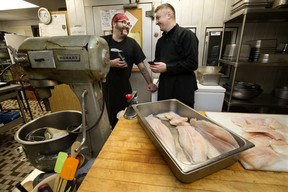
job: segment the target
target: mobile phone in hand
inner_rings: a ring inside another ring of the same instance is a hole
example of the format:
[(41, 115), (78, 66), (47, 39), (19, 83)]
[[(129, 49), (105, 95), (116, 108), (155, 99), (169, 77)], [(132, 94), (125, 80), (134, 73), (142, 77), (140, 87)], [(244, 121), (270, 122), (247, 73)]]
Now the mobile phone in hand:
[(151, 65), (155, 65), (154, 61), (149, 61), (147, 62)]

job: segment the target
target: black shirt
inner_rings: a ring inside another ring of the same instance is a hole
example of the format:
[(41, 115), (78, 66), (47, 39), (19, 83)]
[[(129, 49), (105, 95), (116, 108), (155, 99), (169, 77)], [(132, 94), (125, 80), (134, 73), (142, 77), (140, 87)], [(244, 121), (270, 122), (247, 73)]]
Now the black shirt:
[(109, 72), (107, 75), (106, 81), (103, 85), (103, 93), (105, 100), (107, 108), (109, 119), (113, 128), (115, 126), (118, 120), (117, 115), (118, 112), (125, 109), (129, 105), (125, 97), (126, 94), (132, 93), (131, 85), (129, 79), (131, 75), (131, 71), (133, 67), (133, 63), (137, 65), (141, 62), (145, 60), (146, 58), (141, 48), (137, 42), (133, 39), (127, 36), (123, 41), (119, 42), (113, 40), (112, 35), (102, 37), (107, 41), (109, 48), (110, 56), (110, 60), (117, 58), (119, 58), (118, 53), (111, 51), (111, 50), (115, 49), (121, 50), (121, 54), (125, 59), (128, 66), (124, 68), (117, 68), (111, 67)]
[(180, 26), (177, 23), (174, 28), (173, 28), (167, 33), (164, 32), (161, 37), (156, 44), (155, 61), (160, 61), (166, 63), (167, 68), (166, 72), (160, 74), (158, 92), (158, 100), (171, 99), (175, 98), (192, 107), (194, 106), (194, 92), (197, 88), (197, 84), (195, 75), (194, 71), (198, 69), (198, 40), (193, 32)]

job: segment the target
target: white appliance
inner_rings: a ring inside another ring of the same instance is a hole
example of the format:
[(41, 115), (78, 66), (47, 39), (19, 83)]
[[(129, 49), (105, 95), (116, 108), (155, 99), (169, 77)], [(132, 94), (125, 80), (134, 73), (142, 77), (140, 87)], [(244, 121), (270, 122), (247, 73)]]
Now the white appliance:
[(221, 112), (222, 110), (224, 99), (226, 89), (218, 85), (219, 86), (205, 86), (201, 84), (198, 83), (198, 90), (195, 91), (195, 100), (194, 109), (200, 111), (204, 111)]
[[(206, 86), (198, 83), (198, 90), (195, 91), (195, 100), (194, 109), (200, 111), (202, 111), (221, 112), (222, 110), (224, 99), (226, 89), (218, 85), (219, 86)], [(151, 94), (151, 101), (153, 102), (157, 101), (157, 95), (158, 95), (157, 91)], [(158, 85), (158, 79), (154, 79), (153, 82)]]

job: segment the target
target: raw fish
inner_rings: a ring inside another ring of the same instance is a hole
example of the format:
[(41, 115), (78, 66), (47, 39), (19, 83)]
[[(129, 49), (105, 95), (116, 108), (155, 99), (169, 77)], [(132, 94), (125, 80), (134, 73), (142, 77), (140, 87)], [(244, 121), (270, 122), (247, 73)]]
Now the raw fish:
[(272, 118), (268, 118), (267, 117), (266, 122), (270, 127), (283, 133), (287, 133), (288, 131), (288, 126), (282, 124), (278, 121)]
[(174, 141), (176, 148), (176, 154), (177, 152), (176, 156), (177, 160), (178, 160), (182, 163), (183, 163), (187, 165), (191, 165), (191, 163), (187, 156), (180, 145), (179, 140), (179, 134), (177, 129), (176, 128), (171, 130), (172, 134), (174, 137)]
[(259, 126), (261, 125), (257, 126), (259, 127), (248, 125), (247, 126), (242, 128), (243, 131), (250, 133), (257, 133), (255, 134), (260, 133), (266, 135), (272, 138), (272, 139), (279, 140), (285, 140), (285, 137), (279, 132), (271, 128), (264, 126)]
[(287, 132), (287, 128), (276, 120), (272, 118), (252, 118), (246, 117), (242, 118), (241, 117), (237, 118), (232, 118), (231, 121), (235, 124), (241, 127), (243, 132), (243, 136), (248, 140), (255, 144), (254, 148), (243, 152), (240, 154), (241, 160), (247, 163), (255, 169), (264, 169), (267, 167), (272, 166), (278, 162), (283, 160), (283, 159), (287, 158), (288, 154), (288, 145), (286, 141), (285, 134), (283, 133)]
[(186, 154), (192, 163), (196, 163), (195, 164), (203, 162), (207, 160), (208, 148), (207, 142), (200, 133), (195, 130), (195, 128), (189, 125), (190, 126), (178, 126), (176, 127), (179, 133), (179, 142), (183, 149)]
[[(199, 131), (201, 134), (206, 132), (215, 137), (229, 144), (232, 148), (232, 149), (240, 147), (239, 146), (239, 145), (232, 135), (229, 132), (213, 123), (204, 120), (200, 120), (192, 119), (190, 121), (191, 125), (195, 127), (197, 131)], [(207, 140), (211, 142), (211, 140), (209, 139)], [(219, 148), (217, 147), (216, 147), (217, 149)]]
[(270, 143), (270, 145), (275, 152), (277, 153), (285, 156), (288, 157), (288, 143), (284, 141), (278, 141), (272, 140)]
[(181, 126), (190, 125), (187, 121), (189, 120), (187, 119), (189, 118), (185, 117), (177, 116), (179, 117), (174, 117), (168, 122), (172, 125), (177, 126)]
[(231, 119), (232, 122), (237, 125), (243, 128), (244, 127), (251, 126), (255, 126), (255, 128), (270, 127), (268, 128), (274, 129), (283, 133), (287, 133), (288, 131), (288, 126), (285, 125), (280, 123), (280, 122), (273, 118), (259, 118), (241, 117), (235, 117)]
[(268, 147), (269, 146), (271, 141), (272, 141), (274, 140), (270, 137), (263, 134), (257, 134), (247, 133), (243, 135), (246, 139), (252, 142), (255, 146), (255, 147), (262, 146)]
[(160, 113), (156, 115), (160, 120), (169, 121), (170, 124), (175, 126), (182, 125), (189, 125), (188, 120), (188, 118), (186, 117), (182, 117), (179, 115), (173, 112), (166, 112), (164, 113)]
[(275, 163), (281, 159), (279, 155), (269, 147), (255, 147), (240, 153), (240, 158), (245, 162), (251, 166), (254, 168), (252, 169), (261, 169), (269, 166)]
[(217, 150), (215, 146), (214, 146), (208, 141), (207, 140), (208, 150), (208, 154), (207, 155), (209, 159), (219, 156), (221, 153)]
[(175, 117), (178, 117), (179, 115), (173, 112), (167, 112), (163, 113), (160, 113), (155, 116), (162, 120), (169, 120)]
[(172, 154), (176, 156), (176, 147), (175, 145), (173, 136), (170, 131), (168, 127), (163, 124), (160, 119), (153, 117), (153, 115), (150, 115), (144, 118), (148, 121), (148, 122), (152, 128), (156, 133), (159, 138), (162, 142), (168, 149)]

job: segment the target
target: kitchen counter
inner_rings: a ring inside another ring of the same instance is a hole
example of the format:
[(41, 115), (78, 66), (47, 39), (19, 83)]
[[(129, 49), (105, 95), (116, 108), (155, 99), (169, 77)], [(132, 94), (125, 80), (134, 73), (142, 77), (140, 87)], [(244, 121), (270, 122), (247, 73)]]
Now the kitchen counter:
[(240, 191), (252, 191), (254, 192), (273, 191), (282, 192), (287, 191), (288, 185), (288, 172), (270, 172), (245, 170), (239, 162), (227, 168), (189, 184), (182, 183), (176, 179), (165, 162), (136, 119), (128, 120), (121, 118), (120, 119), (88, 173), (77, 192), (113, 191), (114, 192), (131, 191), (135, 192), (148, 191), (190, 191), (194, 190), (201, 191), (219, 191), (223, 192)]

